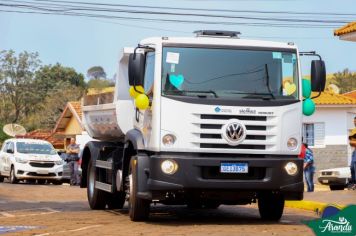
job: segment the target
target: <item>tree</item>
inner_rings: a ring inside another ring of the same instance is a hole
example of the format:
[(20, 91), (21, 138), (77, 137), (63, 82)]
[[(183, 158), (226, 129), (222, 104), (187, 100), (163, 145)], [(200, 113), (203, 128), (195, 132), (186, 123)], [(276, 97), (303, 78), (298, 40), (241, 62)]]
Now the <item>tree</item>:
[(17, 123), (20, 119), (20, 118), (31, 112), (32, 106), (32, 100), (33, 96), (36, 92), (31, 85), (34, 79), (34, 74), (40, 63), (38, 56), (38, 53), (33, 53), (23, 52), (16, 56), (14, 51), (10, 50), (8, 51), (0, 51), (0, 86), (2, 110), (1, 117), (1, 121)]
[(32, 113), (24, 122), (29, 130), (40, 128), (50, 129), (54, 128), (55, 125), (65, 106), (67, 102), (72, 101), (78, 101), (82, 97), (84, 93), (84, 89), (80, 87), (75, 86), (71, 84), (67, 81), (59, 81), (56, 87), (49, 91), (47, 95), (44, 100), (37, 104), (37, 112)]
[(42, 93), (47, 94), (47, 92), (56, 87), (58, 82), (68, 82), (72, 85), (83, 88), (85, 88), (85, 83), (83, 74), (79, 73), (77, 73), (74, 69), (69, 67), (65, 67), (58, 63), (54, 65), (46, 65), (41, 67), (36, 73), (35, 80), (36, 86)]
[(356, 90), (356, 72), (352, 72), (348, 69), (344, 69), (343, 71), (335, 73), (332, 75), (334, 76), (329, 79), (329, 84), (333, 84), (337, 85), (340, 89), (340, 94)]
[(96, 79), (94, 80), (102, 79), (106, 79), (106, 74), (104, 70), (101, 66), (94, 66), (90, 68), (87, 71), (87, 77), (91, 80)]

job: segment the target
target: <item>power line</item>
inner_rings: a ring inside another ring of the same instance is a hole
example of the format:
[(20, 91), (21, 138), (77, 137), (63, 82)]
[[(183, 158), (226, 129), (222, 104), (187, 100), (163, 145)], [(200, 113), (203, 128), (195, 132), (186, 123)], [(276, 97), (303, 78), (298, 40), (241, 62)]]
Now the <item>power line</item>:
[(128, 17), (108, 15), (92, 14), (81, 13), (51, 12), (26, 11), (21, 11), (1, 10), (3, 12), (23, 13), (28, 14), (54, 15), (73, 16), (85, 17), (96, 18), (113, 19), (122, 20), (148, 21), (153, 22), (176, 23), (186, 23), (184, 24), (191, 23), (197, 24), (218, 25), (232, 25), (230, 26), (237, 25), (255, 26), (264, 27), (286, 27), (291, 28), (289, 27), (300, 28), (332, 28), (339, 27), (335, 25), (299, 24), (294, 24), (270, 23), (248, 22), (230, 22), (214, 21), (192, 20), (165, 19), (152, 18), (142, 17)]
[[(300, 23), (298, 22), (307, 23), (325, 23), (344, 24), (349, 22), (345, 20), (329, 20), (307, 19), (280, 18), (272, 17), (262, 17), (240, 16), (224, 15), (192, 13), (170, 12), (149, 11), (139, 10), (116, 9), (100, 8), (85, 8), (77, 6), (69, 5), (71, 6), (54, 4), (50, 5), (44, 5), (50, 7), (57, 7), (57, 9), (53, 9), (45, 8), (41, 6), (39, 7), (34, 5), (18, 4), (0, 4), (0, 5), (4, 6), (13, 7), (35, 8), (43, 10), (54, 11), (61, 11), (61, 9), (58, 9), (58, 6), (65, 7), (62, 11), (96, 11), (113, 13), (117, 13), (142, 14), (157, 15), (174, 16), (178, 16), (201, 17), (218, 18), (231, 19), (248, 20), (285, 22)], [(32, 4), (32, 2), (24, 1), (14, 1), (18, 3), (24, 2), (22, 3)]]
[[(345, 13), (323, 12), (307, 12), (285, 11), (266, 11), (246, 10), (242, 10), (220, 9), (197, 8), (191, 8), (169, 7), (156, 6), (140, 5), (119, 4), (99, 3), (95, 3), (78, 1), (78, 2), (69, 1), (47, 0), (33, 0), (31, 1), (38, 2), (46, 2), (59, 3), (80, 4), (84, 5), (105, 6), (110, 6), (136, 8), (162, 9), (166, 10), (168, 9), (173, 10), (196, 11), (200, 11), (221, 12), (244, 13), (254, 13), (277, 14), (281, 13), (285, 14), (308, 15), (327, 15), (348, 16), (356, 16), (356, 13)], [(12, 0), (8, 0), (6, 1), (10, 1)]]

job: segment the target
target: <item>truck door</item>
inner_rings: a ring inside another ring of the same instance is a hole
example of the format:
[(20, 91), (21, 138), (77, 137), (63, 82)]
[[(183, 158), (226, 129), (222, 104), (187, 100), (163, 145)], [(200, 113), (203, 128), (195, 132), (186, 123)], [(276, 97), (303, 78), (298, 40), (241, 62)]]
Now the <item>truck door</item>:
[(150, 102), (150, 106), (146, 110), (142, 111), (136, 108), (135, 123), (134, 122), (135, 127), (141, 131), (142, 132), (145, 144), (146, 145), (149, 143), (151, 134), (152, 126), (151, 128), (152, 120), (152, 110), (151, 110), (153, 95), (154, 74), (155, 60), (155, 53), (153, 52), (148, 52), (146, 55), (146, 64), (145, 69), (144, 84), (144, 88), (145, 92), (149, 98)]

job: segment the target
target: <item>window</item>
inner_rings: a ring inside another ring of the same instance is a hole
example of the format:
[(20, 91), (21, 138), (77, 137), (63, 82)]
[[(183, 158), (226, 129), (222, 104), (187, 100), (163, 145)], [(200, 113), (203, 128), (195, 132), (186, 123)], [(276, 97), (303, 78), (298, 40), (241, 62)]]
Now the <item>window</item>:
[(2, 147), (2, 151), (5, 152), (6, 152), (8, 144), (8, 142), (5, 142)]
[(154, 75), (155, 55), (154, 52), (148, 52), (146, 58), (146, 63), (144, 81), (144, 87), (146, 94), (150, 97), (152, 97), (153, 93), (153, 89)]
[(307, 146), (318, 147), (323, 147), (325, 144), (325, 124), (323, 123), (311, 123), (309, 124), (303, 124), (303, 142), (307, 143), (309, 145)]
[(297, 56), (295, 50), (287, 51), (270, 51), (270, 49), (253, 48), (249, 49), (225, 48), (191, 48), (163, 47), (162, 82), (162, 94), (173, 96), (200, 96), (203, 94), (216, 99), (228, 99), (232, 100), (241, 99), (249, 99), (272, 98), (272, 100), (293, 100), (298, 99), (298, 77)]
[(12, 142), (11, 141), (8, 145), (7, 149), (10, 149), (14, 151), (14, 143)]

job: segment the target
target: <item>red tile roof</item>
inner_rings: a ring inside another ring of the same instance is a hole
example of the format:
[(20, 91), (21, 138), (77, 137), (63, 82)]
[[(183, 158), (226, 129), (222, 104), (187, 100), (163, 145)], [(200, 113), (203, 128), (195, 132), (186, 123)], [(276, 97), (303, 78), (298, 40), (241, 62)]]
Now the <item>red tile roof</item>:
[(55, 137), (51, 130), (50, 130), (36, 129), (38, 130), (31, 131), (24, 135), (17, 135), (16, 138), (27, 138), (36, 139), (45, 140), (51, 143), (54, 147), (58, 149), (63, 148), (64, 144), (63, 139), (55, 138)]
[[(332, 93), (333, 92), (322, 92), (322, 94), (318, 97), (314, 99), (313, 99), (317, 106), (318, 105), (356, 105), (356, 97), (355, 99), (344, 95)], [(312, 95), (312, 97), (317, 95), (318, 94), (317, 92), (313, 92)]]
[(356, 90), (346, 93), (345, 93), (342, 95), (356, 99)]

